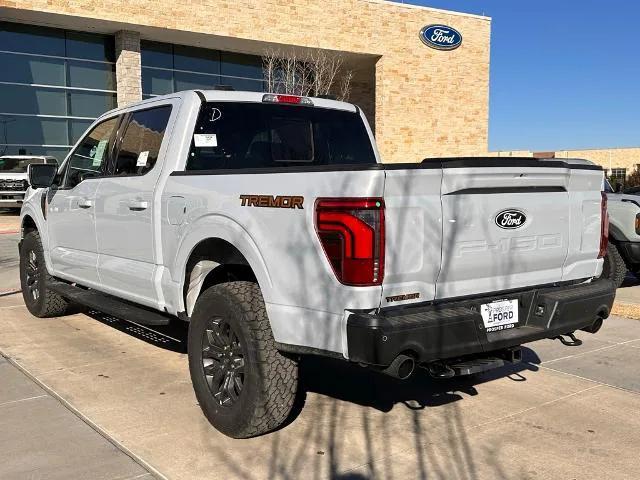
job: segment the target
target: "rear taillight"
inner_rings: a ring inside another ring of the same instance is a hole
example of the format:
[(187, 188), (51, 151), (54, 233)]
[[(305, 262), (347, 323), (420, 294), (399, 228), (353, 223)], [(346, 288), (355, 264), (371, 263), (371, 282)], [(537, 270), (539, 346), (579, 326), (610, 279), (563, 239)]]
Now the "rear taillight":
[(609, 221), (607, 209), (607, 197), (605, 193), (601, 191), (601, 231), (600, 248), (598, 258), (603, 258), (606, 254), (608, 243), (608, 239)]
[(362, 286), (381, 285), (384, 273), (384, 201), (379, 198), (338, 198), (334, 199), (318, 199), (315, 204), (316, 228), (320, 242), (338, 280), (345, 285)]

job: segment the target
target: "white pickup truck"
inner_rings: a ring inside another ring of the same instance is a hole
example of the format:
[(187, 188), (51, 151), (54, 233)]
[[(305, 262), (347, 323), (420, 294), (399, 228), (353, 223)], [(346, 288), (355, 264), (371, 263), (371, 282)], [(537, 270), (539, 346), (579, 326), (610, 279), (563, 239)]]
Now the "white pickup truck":
[(55, 157), (49, 156), (15, 155), (0, 156), (0, 208), (20, 209), (28, 186), (27, 169), (29, 164), (36, 163), (49, 163), (57, 166), (57, 161)]
[(212, 90), (182, 92), (152, 99), (104, 114), (87, 130), (61, 166), (31, 165), (31, 187), (22, 209), (21, 278), (25, 304), (34, 316), (60, 316), (75, 302), (142, 324), (165, 324), (175, 318), (190, 322), (188, 341), (190, 373), (199, 404), (210, 422), (223, 433), (237, 438), (257, 435), (278, 428), (290, 414), (298, 386), (298, 358), (313, 353), (343, 359), (404, 379), (419, 365), (438, 378), (469, 374), (518, 360), (521, 343), (557, 336), (567, 344), (578, 344), (574, 330), (597, 331), (610, 313), (615, 291), (610, 280), (599, 279), (607, 243), (606, 199), (600, 192), (604, 174), (598, 166), (549, 160), (484, 158), (431, 159), (418, 164), (382, 164), (366, 119), (355, 105), (322, 98)]

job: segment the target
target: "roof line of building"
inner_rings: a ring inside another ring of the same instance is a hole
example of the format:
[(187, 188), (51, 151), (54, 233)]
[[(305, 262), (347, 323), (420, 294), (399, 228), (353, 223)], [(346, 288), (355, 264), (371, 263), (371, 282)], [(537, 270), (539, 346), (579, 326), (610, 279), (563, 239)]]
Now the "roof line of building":
[(551, 149), (531, 150), (527, 149), (497, 150), (489, 150), (490, 153), (498, 153), (521, 152), (537, 153), (540, 152), (552, 152), (556, 153), (563, 152), (572, 152), (589, 151), (598, 150), (602, 151), (611, 150), (619, 150), (636, 149), (640, 150), (640, 145), (638, 146), (630, 146), (608, 147), (595, 147), (577, 148), (561, 149), (557, 150)]
[(481, 15), (454, 11), (419, 5), (412, 4), (389, 0), (359, 0), (364, 1), (369, 3), (384, 4), (411, 9), (425, 10), (434, 12), (439, 13), (451, 15), (461, 16), (491, 21), (491, 17), (485, 15)]
[(558, 152), (569, 152), (578, 151), (601, 150), (615, 150), (636, 149), (640, 149), (640, 146), (623, 146), (619, 147), (599, 147), (585, 148), (567, 149), (555, 150), (556, 154)]

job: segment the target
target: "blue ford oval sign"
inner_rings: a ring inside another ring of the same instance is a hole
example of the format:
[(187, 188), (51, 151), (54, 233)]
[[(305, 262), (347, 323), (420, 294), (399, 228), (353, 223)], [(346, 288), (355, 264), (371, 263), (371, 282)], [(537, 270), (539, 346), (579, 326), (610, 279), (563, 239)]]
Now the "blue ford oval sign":
[(462, 42), (462, 35), (454, 28), (444, 25), (429, 25), (422, 28), (420, 32), (420, 39), (429, 47), (440, 50), (452, 50), (458, 48)]

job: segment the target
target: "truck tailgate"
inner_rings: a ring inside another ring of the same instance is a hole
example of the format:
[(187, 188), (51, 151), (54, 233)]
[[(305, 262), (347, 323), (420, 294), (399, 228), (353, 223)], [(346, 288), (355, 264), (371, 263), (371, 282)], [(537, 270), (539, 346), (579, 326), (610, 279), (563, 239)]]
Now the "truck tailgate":
[(441, 193), (443, 221), (442, 261), (437, 281), (436, 298), (447, 298), (547, 284), (562, 280), (563, 265), (567, 256), (570, 227), (570, 215), (568, 187), (571, 171), (563, 168), (481, 168), (444, 168)]
[(387, 254), (381, 306), (385, 307), (439, 299), (447, 299), (550, 284), (557, 282), (591, 277), (597, 274), (602, 261), (597, 259), (600, 239), (600, 200), (599, 185), (602, 180), (602, 171), (597, 167), (576, 167), (560, 162), (528, 159), (516, 162), (511, 159), (471, 159), (464, 161), (435, 161), (431, 164), (394, 166), (386, 170), (385, 187)]

